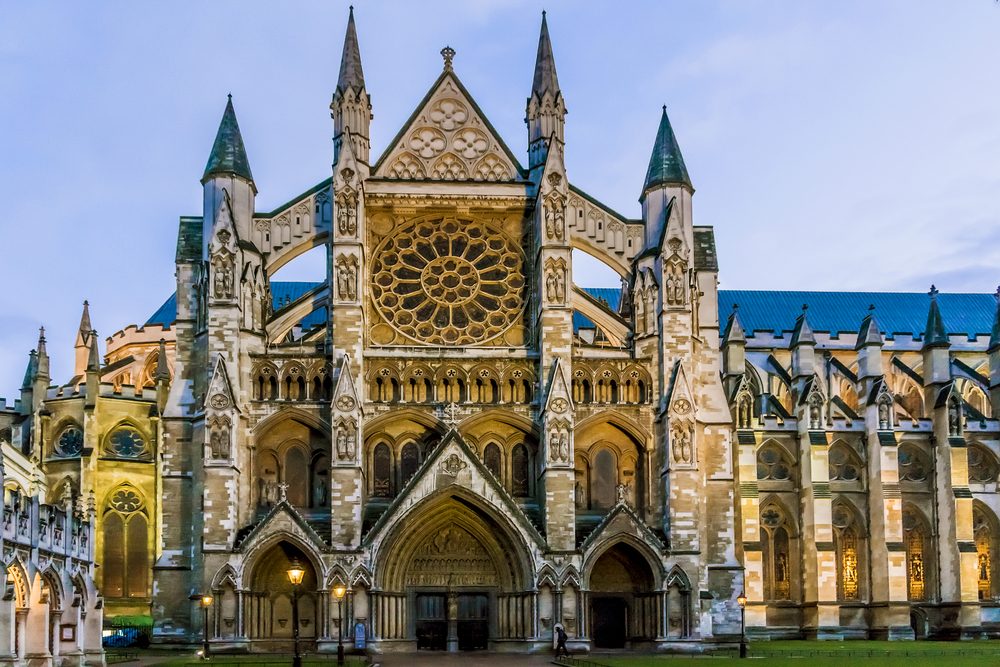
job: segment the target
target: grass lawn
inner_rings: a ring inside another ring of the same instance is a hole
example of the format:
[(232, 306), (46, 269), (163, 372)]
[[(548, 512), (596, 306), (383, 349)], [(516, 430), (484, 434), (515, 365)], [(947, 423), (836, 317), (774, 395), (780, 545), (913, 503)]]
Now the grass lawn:
[[(209, 667), (213, 665), (245, 665), (249, 667), (289, 667), (292, 663), (292, 656), (264, 655), (224, 655), (216, 654), (211, 656), (211, 660), (207, 662), (202, 662), (190, 655), (154, 662), (159, 667)], [(323, 665), (328, 667), (332, 664), (336, 665), (336, 655), (319, 658), (312, 656), (305, 656), (302, 660), (304, 667), (317, 666)], [(368, 664), (364, 657), (347, 656), (345, 663), (348, 667), (361, 667)]]
[[(869, 665), (920, 667), (941, 667), (945, 665), (977, 665), (1000, 664), (1000, 641), (927, 642), (843, 641), (758, 641), (750, 644), (750, 664), (765, 664), (769, 666), (824, 667), (859, 662)], [(666, 655), (646, 656), (598, 655), (587, 658), (595, 663), (609, 667), (655, 667), (705, 661), (709, 662), (735, 660), (735, 654), (724, 657), (696, 656), (670, 656)]]

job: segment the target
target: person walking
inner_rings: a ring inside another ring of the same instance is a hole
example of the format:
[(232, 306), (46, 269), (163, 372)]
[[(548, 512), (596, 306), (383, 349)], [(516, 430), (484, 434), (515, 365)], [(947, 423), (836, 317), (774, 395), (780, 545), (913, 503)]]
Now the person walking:
[(560, 653), (566, 657), (569, 657), (569, 653), (566, 644), (568, 639), (568, 635), (562, 625), (556, 625), (557, 639), (557, 644), (555, 654), (556, 658), (560, 657)]

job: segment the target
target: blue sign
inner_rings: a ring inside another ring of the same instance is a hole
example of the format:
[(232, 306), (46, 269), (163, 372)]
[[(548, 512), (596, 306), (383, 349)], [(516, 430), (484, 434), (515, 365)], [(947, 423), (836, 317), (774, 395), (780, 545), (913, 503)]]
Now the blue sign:
[(355, 649), (366, 649), (366, 631), (365, 624), (361, 622), (355, 623), (354, 632), (354, 645)]

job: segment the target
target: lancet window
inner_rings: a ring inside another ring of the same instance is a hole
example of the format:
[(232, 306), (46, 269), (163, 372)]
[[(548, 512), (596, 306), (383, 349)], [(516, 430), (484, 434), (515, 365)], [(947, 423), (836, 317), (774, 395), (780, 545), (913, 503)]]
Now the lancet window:
[(903, 512), (904, 545), (906, 550), (906, 567), (908, 599), (912, 601), (922, 601), (928, 599), (928, 561), (930, 554), (929, 531), (925, 522), (915, 509), (908, 509)]
[(862, 573), (862, 562), (864, 551), (862, 547), (862, 526), (860, 526), (855, 514), (845, 503), (834, 505), (832, 517), (837, 558), (838, 576), (838, 600), (854, 601), (860, 599), (863, 578)]
[(990, 510), (977, 504), (973, 511), (973, 524), (977, 558), (977, 570), (978, 592), (980, 600), (991, 600), (1000, 593), (1000, 581), (998, 581), (997, 562), (998, 547), (1000, 549), (1000, 536), (997, 529), (997, 523)]
[(760, 511), (761, 535), (761, 545), (763, 554), (764, 574), (764, 598), (770, 601), (791, 600), (791, 568), (793, 563), (789, 528), (786, 515), (777, 505), (769, 504)]
[(149, 555), (148, 540), (148, 519), (146, 515), (144, 501), (138, 491), (130, 486), (122, 486), (114, 491), (109, 497), (102, 516), (103, 546), (102, 572), (103, 576), (102, 590), (105, 596), (111, 598), (144, 598), (148, 596)]

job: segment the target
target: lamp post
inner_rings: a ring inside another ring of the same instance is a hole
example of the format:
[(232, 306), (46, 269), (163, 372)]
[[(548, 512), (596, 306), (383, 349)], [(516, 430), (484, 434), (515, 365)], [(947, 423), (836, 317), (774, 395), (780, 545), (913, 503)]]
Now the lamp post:
[(207, 593), (197, 596), (203, 612), (203, 645), (202, 660), (210, 660), (209, 630), (209, 609), (213, 602), (213, 597)]
[(301, 656), (299, 650), (299, 622), (298, 605), (299, 587), (303, 579), (305, 572), (304, 568), (300, 565), (297, 559), (293, 559), (287, 571), (287, 575), (293, 589), (293, 604), (292, 613), (294, 648), (293, 667), (301, 667)]
[(343, 627), (344, 623), (343, 608), (343, 601), (346, 591), (346, 587), (342, 584), (337, 584), (333, 590), (335, 596), (338, 602), (338, 614), (339, 618), (338, 627), (338, 639), (337, 664), (340, 666), (344, 665), (345, 658), (343, 642)]
[(745, 628), (745, 611), (748, 599), (744, 591), (736, 598), (741, 610), (741, 627), (740, 650), (740, 658), (747, 658), (748, 649)]

